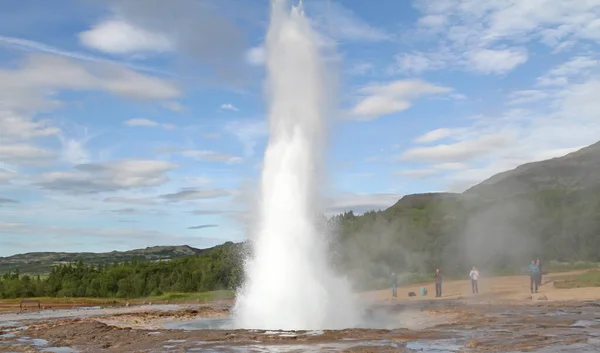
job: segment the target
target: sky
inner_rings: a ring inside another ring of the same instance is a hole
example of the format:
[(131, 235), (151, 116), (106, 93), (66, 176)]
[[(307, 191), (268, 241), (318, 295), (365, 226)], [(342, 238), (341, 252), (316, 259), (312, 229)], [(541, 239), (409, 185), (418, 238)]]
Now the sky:
[[(242, 241), (249, 233), (248, 209), (252, 207), (268, 133), (265, 94), (264, 39), (269, 19), (269, 0), (56, 0), (52, 1), (30, 0), (0, 2), (0, 256), (36, 251), (112, 251), (159, 245), (187, 245), (204, 248), (229, 240)], [(319, 39), (324, 58), (338, 71), (339, 101), (329, 134), (327, 194), (328, 215), (353, 209), (356, 213), (389, 207), (405, 194), (445, 191), (460, 192), (497, 173), (528, 162), (561, 156), (600, 140), (600, 45), (600, 0), (405, 0), (378, 0), (376, 4), (362, 0), (304, 0), (304, 6)]]

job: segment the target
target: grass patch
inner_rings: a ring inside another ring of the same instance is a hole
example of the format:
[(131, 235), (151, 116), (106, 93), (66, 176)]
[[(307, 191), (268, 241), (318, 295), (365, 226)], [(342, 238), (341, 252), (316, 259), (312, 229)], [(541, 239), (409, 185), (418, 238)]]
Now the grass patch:
[(585, 273), (567, 278), (559, 281), (555, 281), (553, 284), (555, 288), (566, 289), (572, 288), (595, 287), (600, 287), (600, 270), (595, 270), (593, 271), (589, 271)]
[(576, 262), (567, 262), (549, 261), (543, 268), (544, 271), (548, 271), (554, 273), (567, 272), (579, 270), (597, 269), (600, 268), (600, 263), (580, 261)]
[[(162, 295), (143, 298), (133, 298), (129, 299), (119, 298), (91, 298), (85, 297), (81, 298), (67, 297), (42, 297), (24, 298), (27, 300), (39, 300), (42, 305), (94, 305), (102, 306), (107, 305), (122, 304), (127, 302), (132, 303), (152, 302), (153, 301), (158, 303), (168, 301), (172, 303), (185, 302), (209, 302), (215, 300), (234, 298), (236, 292), (225, 290), (193, 293), (166, 293)], [(22, 299), (18, 298), (16, 299), (0, 299), (0, 306), (18, 306)]]
[(210, 301), (224, 299), (229, 299), (234, 298), (236, 292), (227, 290), (221, 290), (217, 291), (206, 292), (190, 293), (166, 293), (162, 295), (150, 297), (145, 300), (164, 301), (176, 302), (197, 301), (207, 302)]
[[(98, 305), (109, 304), (114, 302), (114, 298), (84, 298), (62, 297), (58, 298), (54, 297), (36, 297), (32, 298), (23, 298), (29, 300), (39, 300), (43, 304), (49, 303), (47, 304), (82, 305)], [(0, 305), (17, 305), (24, 299), (18, 298), (16, 299), (0, 299)]]

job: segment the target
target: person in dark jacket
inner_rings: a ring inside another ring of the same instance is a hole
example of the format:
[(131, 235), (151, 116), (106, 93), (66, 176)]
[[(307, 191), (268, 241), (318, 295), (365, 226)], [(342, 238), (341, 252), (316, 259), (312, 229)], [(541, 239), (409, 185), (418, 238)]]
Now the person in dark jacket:
[(441, 297), (442, 295), (442, 287), (443, 277), (440, 272), (439, 268), (437, 269), (436, 270), (434, 275), (435, 281), (436, 293), (436, 297)]
[(397, 276), (394, 271), (392, 274), (391, 283), (392, 281), (392, 293), (393, 297), (397, 297), (397, 292), (398, 280)]

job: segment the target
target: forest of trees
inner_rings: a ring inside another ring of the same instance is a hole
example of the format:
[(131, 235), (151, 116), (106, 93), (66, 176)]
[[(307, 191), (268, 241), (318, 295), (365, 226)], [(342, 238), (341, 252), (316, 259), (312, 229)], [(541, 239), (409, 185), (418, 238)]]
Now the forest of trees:
[(87, 265), (80, 261), (70, 264), (62, 264), (55, 266), (47, 276), (20, 275), (18, 270), (3, 274), (0, 278), (0, 298), (43, 297), (102, 297), (133, 298), (160, 295), (167, 292), (198, 292), (225, 289), (235, 289), (242, 281), (241, 253), (243, 247), (239, 244), (227, 243), (213, 249), (208, 253), (169, 261), (147, 262), (139, 262), (134, 258), (128, 262), (109, 265)]

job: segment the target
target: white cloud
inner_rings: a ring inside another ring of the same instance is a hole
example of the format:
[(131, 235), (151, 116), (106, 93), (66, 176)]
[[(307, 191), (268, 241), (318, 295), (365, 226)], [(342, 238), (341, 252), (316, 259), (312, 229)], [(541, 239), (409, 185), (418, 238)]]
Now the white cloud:
[(438, 173), (439, 171), (435, 169), (417, 169), (413, 170), (408, 170), (400, 171), (393, 174), (405, 176), (416, 179), (421, 179), (429, 177)]
[(414, 100), (424, 96), (452, 92), (451, 88), (436, 85), (420, 80), (400, 80), (384, 84), (367, 86), (358, 92), (364, 96), (350, 112), (352, 116), (359, 120), (371, 120), (383, 115), (386, 115), (405, 110), (412, 106)]
[(440, 128), (428, 132), (414, 139), (414, 142), (419, 143), (429, 143), (437, 141), (448, 137), (455, 133), (458, 130), (454, 129), (444, 128)]
[(391, 193), (359, 194), (361, 193), (344, 193), (329, 200), (327, 207), (327, 215), (329, 216), (341, 213), (347, 211), (352, 211), (358, 214), (373, 210), (385, 209), (393, 205), (400, 199), (402, 195)]
[(47, 164), (57, 156), (51, 152), (33, 145), (22, 143), (16, 143), (14, 144), (0, 144), (0, 162), (2, 162), (11, 165), (42, 165)]
[[(54, 126), (53, 127), (51, 122), (47, 120), (35, 120), (25, 115), (16, 113), (17, 112), (5, 110), (6, 111), (0, 111), (0, 137), (4, 143), (11, 141), (17, 141), (28, 140), (39, 137), (57, 135), (61, 130)], [(0, 97), (0, 107), (3, 100)]]
[(254, 65), (259, 66), (264, 64), (266, 56), (265, 55), (265, 50), (264, 46), (257, 46), (259, 47), (254, 47), (250, 49), (246, 52), (245, 57), (246, 62), (252, 65)]
[(447, 163), (435, 164), (432, 166), (434, 169), (443, 170), (457, 170), (466, 169), (470, 166), (468, 164), (464, 163), (450, 162), (452, 163)]
[(435, 23), (437, 32), (445, 33), (446, 37), (456, 46), (467, 43), (481, 47), (504, 41), (526, 41), (537, 40), (549, 46), (556, 46), (568, 40), (589, 40), (600, 42), (600, 34), (594, 30), (599, 24), (600, 4), (595, 1), (578, 1), (566, 2), (549, 0), (519, 1), (489, 0), (484, 3), (476, 0), (424, 0), (416, 3), (417, 7), (423, 14), (421, 24), (426, 26)]
[[(49, 251), (50, 247), (54, 251), (64, 251), (65, 247), (72, 246), (72, 250), (83, 247), (91, 248), (95, 251), (129, 250), (133, 248), (161, 245), (186, 244), (193, 246), (206, 247), (213, 246), (224, 241), (221, 239), (192, 237), (171, 233), (166, 233), (158, 231), (132, 228), (94, 227), (69, 227), (11, 222), (0, 222), (0, 234), (5, 242), (18, 249), (28, 248), (32, 251)], [(39, 235), (44, 234), (44, 242), (32, 242), (30, 237)]]
[(187, 157), (192, 158), (199, 161), (212, 162), (219, 162), (221, 163), (232, 164), (240, 163), (244, 160), (240, 157), (220, 153), (212, 151), (202, 150), (186, 150), (180, 152), (181, 155)]
[(563, 86), (569, 84), (573, 80), (577, 80), (588, 76), (598, 69), (600, 66), (600, 61), (589, 56), (577, 56), (562, 64), (557, 66), (544, 75), (538, 78), (537, 83), (538, 86)]
[[(192, 64), (194, 68), (200, 65), (210, 67), (209, 71), (217, 76), (218, 82), (224, 84), (237, 84), (245, 79), (245, 65), (240, 65), (243, 61), (243, 54), (247, 46), (243, 32), (232, 17), (223, 15), (223, 6), (211, 6), (203, 1), (189, 0), (180, 0), (168, 2), (161, 0), (145, 0), (143, 6), (136, 0), (113, 0), (109, 8), (110, 12), (102, 18), (90, 29), (80, 35), (83, 44), (110, 54), (147, 57), (151, 55), (176, 53), (177, 57)], [(236, 11), (245, 11), (246, 4), (239, 2), (236, 6)]]
[(114, 64), (77, 62), (65, 58), (43, 54), (34, 54), (26, 57), (17, 69), (6, 69), (0, 70), (0, 107), (12, 112), (19, 111), (36, 111), (43, 109), (55, 108), (61, 103), (51, 98), (58, 91), (63, 90), (86, 91), (103, 91), (116, 95), (134, 99), (147, 100), (166, 100), (178, 97), (182, 93), (174, 83), (151, 76), (141, 74)]
[(360, 18), (352, 11), (344, 7), (341, 3), (332, 1), (317, 1), (306, 3), (305, 7), (312, 21), (320, 33), (323, 33), (337, 41), (349, 41), (374, 42), (390, 40), (393, 36), (382, 29), (374, 27)]
[(519, 91), (514, 91), (509, 94), (509, 98), (508, 105), (517, 105), (524, 104), (533, 103), (549, 98), (549, 93), (545, 91), (539, 90), (523, 90)]
[(130, 119), (123, 122), (124, 125), (131, 127), (161, 127), (165, 129), (170, 130), (176, 128), (176, 126), (172, 124), (161, 124), (151, 120), (143, 118), (133, 118), (135, 119)]
[(228, 104), (222, 104), (220, 108), (223, 110), (228, 110), (238, 112), (239, 110), (239, 109), (231, 104), (227, 103)]
[(178, 167), (177, 165), (169, 162), (153, 160), (123, 160), (111, 162), (86, 164), (76, 166), (74, 171), (68, 172), (50, 172), (41, 174), (38, 178), (36, 184), (45, 189), (62, 191), (75, 194), (90, 193), (96, 193), (160, 185), (165, 183), (169, 180), (166, 173)]
[[(461, 191), (499, 172), (514, 168), (522, 164), (561, 156), (598, 141), (600, 134), (598, 94), (600, 90), (600, 66), (594, 65), (593, 60), (571, 59), (548, 71), (541, 78), (560, 78), (561, 83), (544, 90), (539, 89), (540, 78), (533, 84), (539, 88), (526, 88), (511, 93), (507, 102), (509, 109), (496, 115), (464, 119), (465, 126), (450, 136), (452, 143), (434, 145), (427, 147), (413, 147), (403, 153), (402, 158), (420, 162), (432, 169), (442, 169), (448, 171), (447, 178), (450, 182), (448, 188), (454, 191)], [(516, 104), (528, 103), (532, 110), (511, 108)]]
[(145, 205), (153, 205), (157, 203), (153, 200), (149, 198), (138, 198), (116, 197), (108, 197), (103, 200), (103, 202), (112, 203), (122, 203), (126, 204)]
[(1, 171), (2, 169), (0, 164), (0, 185), (5, 184), (9, 184), (11, 181), (12, 180), (18, 177), (18, 174), (13, 172), (9, 172)]
[(395, 56), (395, 66), (392, 68), (391, 73), (419, 74), (426, 71), (444, 69), (448, 64), (450, 58), (440, 53), (433, 53), (413, 52), (411, 53), (402, 53)]
[(126, 22), (117, 20), (107, 20), (97, 24), (89, 30), (83, 32), (79, 34), (79, 38), (82, 44), (88, 47), (104, 52), (114, 54), (129, 54), (149, 51), (160, 52), (164, 52), (173, 50), (173, 44), (166, 36), (160, 33), (153, 33), (147, 30)]
[(505, 74), (526, 61), (529, 57), (522, 46), (531, 43), (540, 43), (549, 47), (556, 53), (575, 49), (590, 42), (600, 43), (600, 4), (596, 1), (563, 1), (543, 0), (521, 1), (493, 0), (483, 2), (476, 0), (418, 0), (413, 4), (422, 15), (417, 22), (415, 30), (407, 33), (406, 38), (415, 42), (436, 43), (436, 47), (427, 51), (401, 55), (391, 71), (410, 72), (418, 72), (443, 69), (450, 67), (487, 74)]
[(99, 63), (120, 65), (137, 71), (156, 73), (172, 76), (172, 73), (151, 67), (113, 60), (81, 53), (64, 50), (42, 43), (21, 38), (10, 37), (4, 36), (0, 36), (0, 45), (6, 46), (12, 49), (16, 49), (29, 52), (36, 52), (45, 53), (77, 60)]
[(482, 136), (476, 139), (472, 140), (463, 141), (451, 144), (442, 144), (429, 147), (420, 147), (407, 150), (401, 155), (401, 159), (413, 160), (425, 162), (447, 163), (448, 162), (466, 162), (485, 155), (495, 150), (506, 146), (513, 142), (512, 138), (504, 134), (491, 134), (493, 135)]
[(476, 71), (487, 74), (503, 74), (526, 62), (528, 58), (527, 50), (523, 48), (513, 48), (511, 49), (496, 50), (488, 49), (481, 49), (472, 51), (468, 53), (468, 59), (472, 68)]
[(61, 152), (61, 159), (65, 162), (73, 165), (82, 164), (90, 162), (90, 153), (86, 150), (85, 145), (89, 139), (87, 136), (81, 139), (68, 138), (62, 135), (59, 135), (59, 139), (61, 143), (62, 147)]
[(160, 197), (166, 200), (175, 202), (180, 201), (185, 201), (203, 199), (212, 199), (230, 196), (231, 194), (229, 191), (221, 189), (207, 189), (189, 188), (185, 188), (180, 191), (175, 193), (161, 195)]

